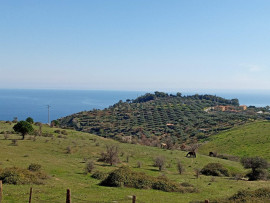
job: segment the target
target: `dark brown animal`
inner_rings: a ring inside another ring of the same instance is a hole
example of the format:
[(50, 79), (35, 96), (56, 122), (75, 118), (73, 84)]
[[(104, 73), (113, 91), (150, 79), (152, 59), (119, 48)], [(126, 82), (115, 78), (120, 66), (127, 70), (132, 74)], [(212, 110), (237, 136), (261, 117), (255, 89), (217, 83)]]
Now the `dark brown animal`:
[(209, 152), (209, 156), (212, 157), (216, 157), (217, 155), (217, 153), (215, 152)]
[(190, 157), (191, 159), (191, 157), (196, 158), (196, 152), (191, 151), (187, 153), (186, 157)]

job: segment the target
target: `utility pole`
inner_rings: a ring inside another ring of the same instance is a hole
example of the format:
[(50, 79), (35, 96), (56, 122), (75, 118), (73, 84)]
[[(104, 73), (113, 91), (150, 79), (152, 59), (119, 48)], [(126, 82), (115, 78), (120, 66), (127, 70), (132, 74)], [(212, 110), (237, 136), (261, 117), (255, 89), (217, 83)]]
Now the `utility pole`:
[(50, 125), (50, 107), (52, 106), (48, 105), (47, 104), (48, 112), (48, 125)]

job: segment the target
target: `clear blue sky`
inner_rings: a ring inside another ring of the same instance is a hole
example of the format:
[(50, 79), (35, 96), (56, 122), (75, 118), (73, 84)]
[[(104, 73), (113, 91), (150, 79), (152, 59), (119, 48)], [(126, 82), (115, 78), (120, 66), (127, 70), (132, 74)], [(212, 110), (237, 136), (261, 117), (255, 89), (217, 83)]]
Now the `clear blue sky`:
[(270, 0), (264, 0), (136, 0), (19, 0), (0, 0), (0, 88), (85, 89), (126, 90), (161, 90), (174, 91), (186, 89), (270, 89)]

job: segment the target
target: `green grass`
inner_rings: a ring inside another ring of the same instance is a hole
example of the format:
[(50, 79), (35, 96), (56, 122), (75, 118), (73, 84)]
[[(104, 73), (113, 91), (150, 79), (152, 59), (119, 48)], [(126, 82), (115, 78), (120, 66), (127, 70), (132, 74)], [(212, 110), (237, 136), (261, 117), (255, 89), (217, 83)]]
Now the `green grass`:
[(270, 160), (270, 151), (269, 153), (270, 145), (270, 121), (264, 121), (252, 123), (242, 126), (237, 127), (233, 129), (227, 131), (211, 137), (208, 143), (203, 145), (200, 149), (200, 153), (207, 155), (211, 151), (215, 151), (219, 154), (229, 154), (239, 156), (241, 157), (246, 156), (259, 156), (268, 160)]
[[(0, 136), (0, 168), (15, 166), (23, 168), (27, 168), (32, 163), (37, 163), (42, 165), (42, 170), (47, 173), (50, 177), (44, 185), (4, 185), (3, 196), (4, 194), (4, 202), (13, 203), (21, 203), (28, 202), (28, 195), (30, 187), (33, 187), (33, 203), (53, 202), (56, 203), (64, 202), (67, 188), (71, 188), (72, 198), (73, 202), (113, 202), (111, 201), (132, 202), (127, 196), (136, 195), (139, 202), (188, 202), (194, 200), (215, 199), (228, 197), (234, 194), (240, 189), (253, 190), (262, 187), (270, 187), (270, 182), (258, 181), (253, 182), (245, 181), (237, 181), (227, 177), (220, 177), (200, 176), (199, 179), (195, 178), (194, 168), (201, 168), (208, 163), (215, 162), (221, 163), (232, 172), (246, 173), (240, 163), (209, 157), (201, 154), (195, 159), (185, 157), (186, 152), (165, 150), (157, 148), (138, 145), (125, 144), (86, 133), (68, 130), (67, 138), (58, 138), (54, 128), (44, 126), (42, 131), (54, 134), (53, 138), (47, 137), (37, 137), (36, 141), (30, 140), (30, 136), (26, 136), (26, 140), (18, 140), (18, 146), (11, 146), (11, 139), (20, 139), (20, 135), (11, 135), (6, 141), (2, 133)], [(129, 188), (118, 188), (99, 186), (100, 181), (90, 177), (90, 174), (86, 175), (84, 173), (85, 163), (82, 162), (84, 158), (94, 160), (96, 165), (96, 170), (104, 171), (108, 172), (124, 165), (130, 166), (134, 171), (143, 172), (152, 176), (159, 176), (164, 174), (170, 179), (178, 183), (187, 182), (193, 185), (198, 189), (199, 193), (172, 193), (149, 189), (144, 190)], [(118, 144), (121, 151), (125, 154), (120, 158), (122, 162), (116, 166), (110, 166), (101, 162), (96, 162), (101, 152), (104, 151), (107, 144)], [(167, 167), (165, 171), (159, 172), (157, 167), (153, 167), (153, 158), (157, 156), (165, 156), (167, 163), (171, 163), (171, 168)], [(177, 174), (176, 164), (179, 159), (185, 167), (185, 172), (181, 175)], [(12, 131), (12, 126), (0, 121), (0, 131)], [(67, 146), (71, 146), (73, 153), (67, 155), (66, 150)], [(142, 163), (142, 168), (136, 168), (138, 160)], [(126, 155), (130, 155), (129, 163), (125, 163)], [(100, 143), (98, 147), (96, 143)]]

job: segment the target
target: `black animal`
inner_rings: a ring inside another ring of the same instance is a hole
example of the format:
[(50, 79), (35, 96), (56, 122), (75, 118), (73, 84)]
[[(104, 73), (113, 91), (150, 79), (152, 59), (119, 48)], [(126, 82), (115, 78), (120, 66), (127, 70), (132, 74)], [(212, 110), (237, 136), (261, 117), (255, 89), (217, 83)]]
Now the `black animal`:
[(209, 152), (209, 156), (212, 157), (216, 157), (217, 155), (217, 153), (215, 152)]
[(196, 158), (196, 152), (192, 151), (191, 151), (187, 153), (186, 157), (190, 157), (191, 159), (191, 157)]

